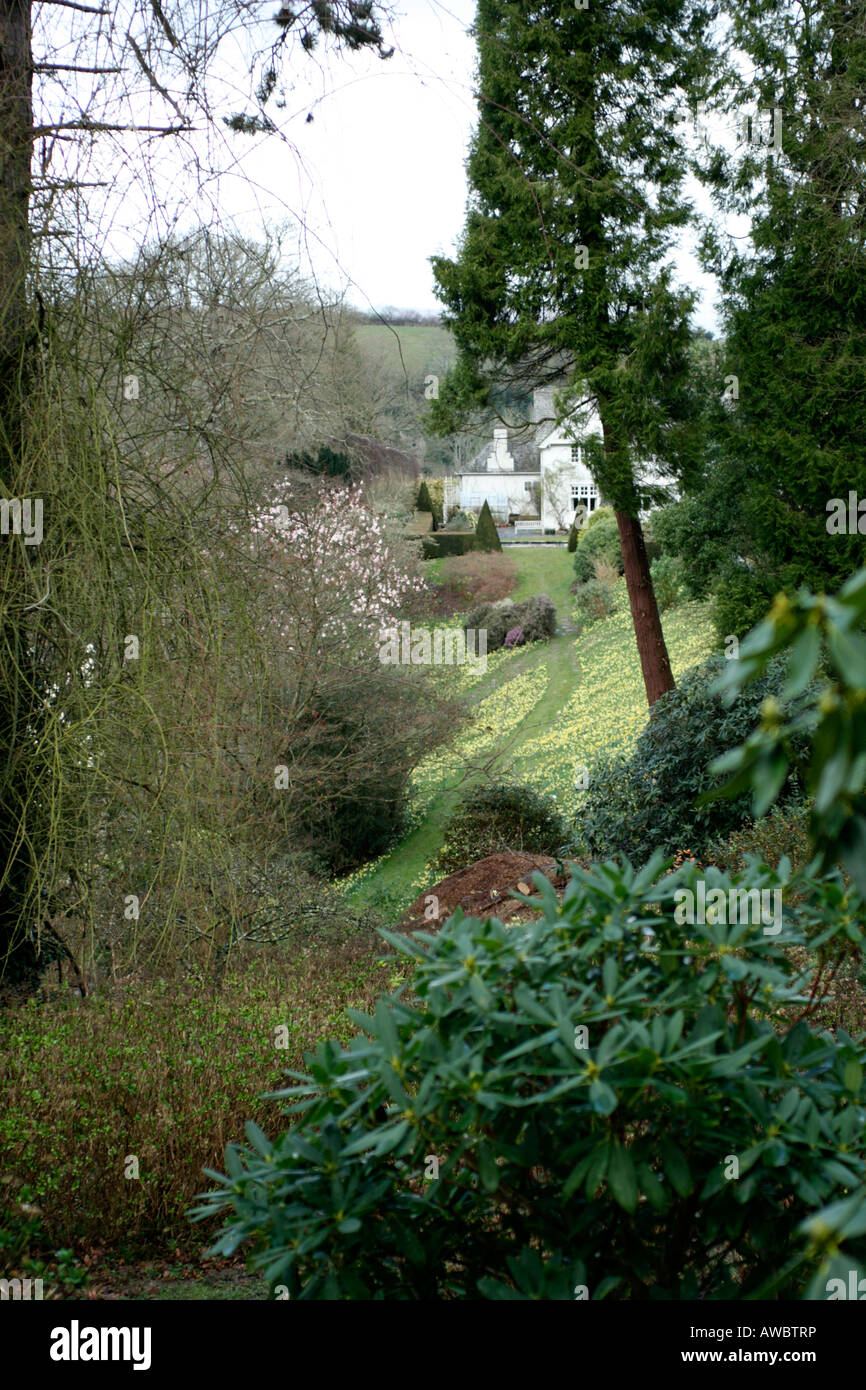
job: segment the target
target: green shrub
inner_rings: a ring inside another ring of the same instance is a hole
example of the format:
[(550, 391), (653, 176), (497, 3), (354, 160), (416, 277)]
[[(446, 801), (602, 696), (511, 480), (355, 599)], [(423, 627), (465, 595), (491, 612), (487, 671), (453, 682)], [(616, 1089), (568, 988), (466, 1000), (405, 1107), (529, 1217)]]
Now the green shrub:
[(651, 577), (659, 611), (664, 612), (679, 605), (683, 601), (682, 566), (678, 560), (671, 556), (661, 555), (651, 563)]
[(599, 579), (591, 579), (577, 587), (575, 602), (575, 610), (582, 626), (588, 626), (611, 615), (616, 609), (616, 601), (614, 592), (610, 585)]
[[(351, 1015), (362, 1032), (348, 1048), (324, 1042), (282, 1096), (297, 1121), (273, 1142), (255, 1125), (247, 1126), (247, 1144), (227, 1149), (227, 1173), (194, 1214), (228, 1218), (212, 1252), (228, 1256), (246, 1241), (275, 1293), (299, 1300), (730, 1299), (817, 1296), (832, 1268), (821, 1226), (803, 1224), (811, 1207), (834, 1201), (837, 1240), (866, 1175), (861, 1144), (866, 1047), (842, 1032), (835, 1038), (789, 1018), (809, 979), (790, 964), (789, 947), (805, 942), (818, 914), (838, 932), (844, 915), (835, 881), (817, 888), (818, 902), (787, 914), (784, 938), (739, 925), (677, 925), (676, 892), (697, 890), (694, 866), (663, 878), (657, 860), (639, 872), (612, 863), (574, 876), (563, 903), (538, 874), (542, 918), (517, 926), (453, 916), (437, 936), (387, 937), (414, 965), (411, 1003), (398, 993), (380, 1002), (373, 1016)], [(852, 1223), (842, 1263), (859, 1269), (866, 1260), (866, 1222)], [(753, 864), (737, 886), (775, 891), (785, 878)], [(724, 891), (735, 885), (711, 869), (707, 880)]]
[(615, 566), (622, 573), (622, 559), (618, 527), (615, 517), (611, 512), (606, 515), (595, 513), (581, 533), (574, 559), (574, 569), (576, 577), (580, 582), (585, 583), (594, 577), (594, 561), (603, 560)]
[[(677, 689), (658, 699), (630, 757), (604, 758), (591, 768), (588, 790), (581, 801), (577, 819), (577, 838), (595, 858), (621, 852), (640, 863), (658, 847), (668, 854), (685, 849), (700, 859), (708, 842), (744, 825), (752, 816), (746, 796), (699, 804), (697, 798), (722, 782), (707, 769), (710, 760), (743, 741), (759, 722), (763, 698), (779, 693), (784, 683), (784, 664), (777, 661), (767, 675), (728, 709), (720, 695), (712, 692), (713, 683), (726, 664), (718, 655), (683, 677)], [(798, 785), (791, 781), (786, 794), (798, 795)], [(799, 747), (805, 746), (803, 734), (799, 735)]]
[(522, 628), (526, 642), (551, 639), (556, 633), (556, 610), (552, 601), (547, 595), (541, 594), (515, 605), (517, 612), (517, 622)]
[(476, 549), (484, 551), (501, 551), (502, 547), (500, 538), (487, 501), (485, 500), (479, 514), (476, 526)]
[(426, 481), (422, 480), (419, 486), (415, 505), (418, 512), (424, 513), (428, 513), (433, 517), (432, 530), (436, 531), (436, 520), (433, 503)]
[(556, 609), (547, 595), (537, 595), (518, 604), (508, 601), (478, 606), (467, 615), (464, 625), (464, 631), (487, 631), (487, 651), (491, 652), (503, 647), (509, 631), (520, 626), (526, 643), (552, 638), (556, 630)]
[(603, 521), (615, 520), (615, 512), (613, 508), (608, 506), (603, 506), (590, 513), (584, 526), (581, 531), (582, 535)]
[(424, 536), (422, 542), (422, 559), (429, 559), (441, 558), (466, 554), (476, 549), (475, 531), (461, 531), (449, 533), (446, 529), (441, 529), (434, 535)]
[[(722, 794), (731, 797), (749, 791), (754, 816), (763, 815), (782, 795), (795, 765), (801, 774), (810, 804), (810, 834), (825, 868), (840, 861), (866, 899), (866, 612), (866, 569), (861, 569), (844, 586), (834, 600), (799, 589), (794, 599), (778, 594), (768, 615), (742, 643), (738, 660), (729, 662), (715, 689), (728, 704), (763, 687), (779, 664), (781, 654), (789, 654), (790, 664), (782, 701), (771, 697), (763, 705), (761, 723), (742, 745), (715, 761), (712, 772), (734, 774)], [(811, 756), (803, 760), (802, 749), (806, 732), (811, 740)]]
[(480, 788), (471, 792), (445, 826), (445, 840), (437, 860), (437, 867), (445, 873), (450, 873), (489, 855), (505, 850), (545, 854), (553, 854), (565, 845), (569, 837), (569, 829), (553, 798), (527, 786), (505, 784)]
[(774, 806), (766, 816), (751, 820), (725, 837), (711, 841), (705, 848), (703, 859), (726, 872), (740, 872), (746, 865), (749, 855), (757, 857), (767, 863), (778, 863), (785, 855), (796, 869), (805, 868), (812, 859), (813, 851), (809, 835), (809, 807), (807, 802), (790, 802), (783, 806)]
[(475, 533), (475, 525), (473, 517), (469, 513), (462, 511), (457, 511), (449, 520), (442, 529), (447, 533)]
[(774, 586), (771, 576), (757, 568), (753, 569), (731, 558), (721, 574), (716, 578), (712, 609), (713, 622), (720, 640), (731, 634), (741, 636), (761, 620), (774, 595)]
[(567, 548), (568, 552), (573, 553), (576, 551), (581, 529), (575, 520), (572, 524), (568, 535)]

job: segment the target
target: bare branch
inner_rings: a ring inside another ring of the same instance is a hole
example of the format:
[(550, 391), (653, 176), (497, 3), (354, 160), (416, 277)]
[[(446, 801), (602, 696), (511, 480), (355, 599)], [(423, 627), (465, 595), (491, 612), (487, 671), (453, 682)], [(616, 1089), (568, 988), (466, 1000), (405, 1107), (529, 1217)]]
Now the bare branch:
[(81, 120), (70, 122), (60, 122), (31, 128), (30, 133), (35, 137), (48, 135), (61, 130), (76, 130), (100, 133), (110, 132), (121, 133), (128, 132), (155, 133), (161, 135), (174, 135), (194, 130), (190, 124), (163, 127), (105, 123)]
[(58, 71), (91, 74), (118, 74), (123, 72), (123, 68), (119, 67), (102, 68), (50, 63), (38, 63), (33, 65), (32, 71), (37, 72)]
[(109, 16), (110, 10), (103, 8), (96, 8), (85, 4), (79, 3), (75, 0), (38, 0), (38, 4), (45, 4), (56, 5), (73, 9), (101, 16)]
[(181, 121), (185, 119), (182, 111), (176, 102), (158, 80), (146, 60), (138, 44), (130, 32), (127, 32), (127, 39), (141, 68), (153, 89), (167, 101)]

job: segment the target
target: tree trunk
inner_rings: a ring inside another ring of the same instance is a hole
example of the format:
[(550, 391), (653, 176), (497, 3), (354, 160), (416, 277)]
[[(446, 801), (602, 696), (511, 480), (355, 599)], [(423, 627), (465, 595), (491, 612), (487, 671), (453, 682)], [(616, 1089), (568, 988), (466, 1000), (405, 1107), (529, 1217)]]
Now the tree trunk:
[[(0, 494), (14, 499), (28, 495), (23, 439), (30, 313), (27, 289), (29, 254), (29, 207), (33, 145), (31, 25), (31, 0), (0, 0)], [(28, 824), (28, 809), (33, 810), (25, 740), (32, 735), (37, 693), (22, 613), (27, 604), (27, 578), (20, 537), (0, 536), (0, 589), (2, 593), (2, 632), (0, 636), (0, 913), (0, 975), (13, 982), (32, 984), (38, 973), (37, 949), (27, 924), (27, 910), (34, 886), (33, 823)]]
[(613, 402), (600, 396), (597, 402), (603, 433), (603, 476), (596, 479), (600, 490), (613, 504), (617, 521), (623, 562), (635, 635), (648, 704), (651, 708), (661, 695), (676, 688), (660, 620), (641, 523), (638, 514), (640, 503), (631, 452), (617, 424), (617, 414)]
[(616, 516), (635, 635), (648, 702), (650, 708), (661, 695), (676, 688), (651, 577), (649, 563), (641, 524), (638, 518), (617, 510)]

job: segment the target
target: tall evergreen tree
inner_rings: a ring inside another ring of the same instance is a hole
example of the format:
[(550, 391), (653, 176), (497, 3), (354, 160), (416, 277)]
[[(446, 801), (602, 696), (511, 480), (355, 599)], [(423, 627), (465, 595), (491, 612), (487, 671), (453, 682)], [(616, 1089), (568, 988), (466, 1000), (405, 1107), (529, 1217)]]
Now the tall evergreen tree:
[(686, 353), (692, 296), (676, 291), (664, 261), (674, 236), (690, 217), (680, 190), (688, 159), (675, 119), (698, 96), (707, 58), (703, 35), (714, 0), (623, 0), (581, 9), (558, 0), (479, 0), (475, 30), (479, 56), (479, 124), (467, 164), (472, 195), (458, 259), (433, 258), (437, 287), (460, 353), (431, 411), (432, 427), (447, 433), (472, 409), (494, 401), (503, 384), (558, 386), (557, 414), (597, 408), (604, 434), (589, 450), (589, 463), (600, 489), (616, 510), (637, 643), (649, 705), (674, 684), (653, 589), (639, 514), (655, 492), (641, 461), (654, 459), (676, 474), (688, 473), (694, 400)]
[(720, 633), (747, 631), (775, 594), (804, 584), (834, 592), (866, 554), (865, 534), (833, 531), (832, 499), (866, 498), (866, 8), (861, 0), (808, 0), (795, 7), (782, 0), (726, 0), (732, 40), (750, 61), (728, 76), (727, 114), (740, 137), (733, 151), (708, 150), (701, 169), (722, 211), (750, 215), (752, 232), (746, 241), (707, 233), (706, 262), (721, 276), (727, 344), (724, 370), (728, 402), (715, 436), (718, 462), (705, 489), (689, 504), (694, 514), (681, 536), (686, 555), (699, 534), (716, 534), (719, 563), (715, 583)]

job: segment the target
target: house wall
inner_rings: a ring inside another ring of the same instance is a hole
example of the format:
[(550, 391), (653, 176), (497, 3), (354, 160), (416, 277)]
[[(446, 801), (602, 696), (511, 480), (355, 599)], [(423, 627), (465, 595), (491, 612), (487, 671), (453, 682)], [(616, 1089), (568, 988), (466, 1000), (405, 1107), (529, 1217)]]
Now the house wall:
[[(570, 525), (574, 510), (573, 487), (582, 487), (598, 496), (589, 469), (582, 463), (573, 463), (571, 453), (572, 443), (550, 441), (541, 447), (542, 486), (542, 521), (545, 528), (557, 528), (561, 519), (566, 527)], [(600, 506), (600, 498), (595, 504)]]
[(510, 512), (535, 513), (533, 493), (527, 490), (526, 484), (539, 483), (539, 474), (516, 473), (504, 475), (492, 475), (488, 473), (477, 473), (460, 475), (460, 508), (469, 511), (478, 511), (486, 499), (495, 520), (505, 521)]

